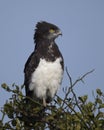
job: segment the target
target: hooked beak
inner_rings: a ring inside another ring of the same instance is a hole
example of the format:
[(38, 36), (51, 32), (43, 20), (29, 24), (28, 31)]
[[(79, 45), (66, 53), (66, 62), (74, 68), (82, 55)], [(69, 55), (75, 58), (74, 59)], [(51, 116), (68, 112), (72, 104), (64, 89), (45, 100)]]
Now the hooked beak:
[(62, 37), (62, 33), (60, 29), (56, 32), (58, 34), (56, 35), (61, 35)]

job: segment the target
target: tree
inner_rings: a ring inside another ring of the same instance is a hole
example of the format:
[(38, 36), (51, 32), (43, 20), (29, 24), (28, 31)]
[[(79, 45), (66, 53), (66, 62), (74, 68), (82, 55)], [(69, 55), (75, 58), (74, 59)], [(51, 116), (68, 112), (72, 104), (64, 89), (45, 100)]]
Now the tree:
[[(50, 104), (49, 104), (45, 109), (43, 105), (38, 102), (31, 99), (30, 98), (23, 95), (22, 90), (24, 89), (23, 86), (20, 87), (14, 84), (12, 85), (12, 89), (6, 84), (5, 83), (1, 85), (3, 89), (8, 92), (11, 92), (12, 94), (11, 98), (9, 98), (1, 109), (2, 117), (0, 121), (0, 130), (51, 130), (103, 130), (104, 128), (104, 93), (99, 89), (96, 90), (96, 94), (93, 94), (94, 100), (94, 102), (88, 101), (88, 95), (84, 95), (79, 97), (78, 98), (74, 90), (74, 88), (77, 84), (77, 83), (82, 81), (83, 83), (84, 78), (89, 74), (93, 72), (93, 70), (85, 74), (78, 79), (72, 83), (72, 79), (66, 68), (66, 70), (69, 80), (69, 85), (68, 89), (63, 88), (63, 91), (64, 97), (62, 98), (57, 95), (55, 97), (52, 103)], [(31, 104), (27, 105), (25, 100), (27, 97), (30, 101), (30, 103)], [(5, 122), (5, 116), (9, 117), (7, 122)]]

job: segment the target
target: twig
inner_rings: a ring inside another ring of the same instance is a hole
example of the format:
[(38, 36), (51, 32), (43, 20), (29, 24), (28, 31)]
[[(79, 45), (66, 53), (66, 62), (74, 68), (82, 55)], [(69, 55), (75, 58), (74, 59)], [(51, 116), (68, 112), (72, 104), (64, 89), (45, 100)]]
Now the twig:
[(83, 79), (89, 74), (91, 73), (96, 69), (94, 69), (88, 72), (78, 79), (73, 83), (72, 87), (76, 85), (77, 82), (82, 81), (83, 83)]
[[(70, 92), (72, 92), (73, 96), (75, 100), (76, 105), (82, 114), (83, 115), (85, 114), (83, 112), (79, 105), (76, 94), (74, 93), (73, 88), (79, 81), (85, 82), (83, 80), (86, 76), (94, 71), (94, 69), (88, 72), (82, 76), (73, 83), (72, 80), (72, 79), (68, 71), (67, 66), (66, 68), (66, 72), (68, 76), (70, 83), (70, 87), (69, 87), (67, 92), (63, 101), (62, 107), (63, 107), (65, 103), (67, 106), (67, 102), (65, 101), (67, 98)], [(79, 116), (73, 108), (68, 105), (73, 112), (78, 116), (78, 118), (82, 120), (88, 130), (88, 126), (87, 125), (81, 117), (79, 117)]]
[(2, 117), (1, 122), (3, 122), (5, 116), (5, 112), (1, 112), (3, 113)]
[(64, 99), (66, 100), (68, 95), (69, 95), (70, 91), (71, 89), (72, 91), (72, 89), (79, 81), (83, 81), (83, 80), (86, 76), (94, 71), (94, 69), (88, 72), (78, 79), (73, 83), (72, 84), (72, 79), (67, 69), (67, 66), (66, 68), (66, 72), (68, 76), (70, 82), (70, 86), (66, 94)]
[(65, 103), (75, 114), (84, 124), (88, 130), (89, 130), (89, 128), (83, 119), (78, 115), (76, 111), (65, 102)]

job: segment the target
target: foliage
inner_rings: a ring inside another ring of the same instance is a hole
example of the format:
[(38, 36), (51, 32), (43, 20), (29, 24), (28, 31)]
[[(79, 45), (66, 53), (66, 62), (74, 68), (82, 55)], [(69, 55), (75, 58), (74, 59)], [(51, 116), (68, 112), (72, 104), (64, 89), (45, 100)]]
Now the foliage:
[[(71, 77), (66, 69), (67, 74), (69, 78), (69, 82), (70, 86), (69, 87), (65, 89), (64, 87), (63, 91), (64, 97), (62, 98), (57, 95), (55, 97), (54, 101), (45, 108), (42, 104), (29, 98), (24, 96), (22, 92), (24, 86), (20, 87), (14, 84), (10, 88), (6, 83), (2, 84), (2, 87), (5, 91), (10, 92), (12, 96), (8, 100), (1, 109), (2, 117), (0, 120), (0, 130), (43, 130), (47, 129), (52, 130), (103, 130), (104, 128), (104, 93), (99, 89), (96, 90), (96, 94), (93, 94), (94, 98), (94, 102), (88, 101), (88, 95), (77, 97), (76, 93), (74, 92), (74, 88), (77, 84), (78, 82), (83, 81), (84, 77), (86, 77), (86, 76), (93, 71), (91, 71), (87, 73), (78, 79), (74, 82), (73, 83)], [(8, 121), (6, 123), (5, 119), (6, 115), (8, 117)], [(26, 103), (26, 98), (28, 98), (29, 102), (29, 104)]]

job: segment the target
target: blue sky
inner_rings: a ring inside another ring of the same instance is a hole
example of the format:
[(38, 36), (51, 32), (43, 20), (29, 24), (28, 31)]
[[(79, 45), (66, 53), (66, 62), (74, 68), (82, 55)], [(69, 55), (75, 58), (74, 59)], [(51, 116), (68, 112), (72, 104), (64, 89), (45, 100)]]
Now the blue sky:
[[(102, 0), (65, 0), (50, 1), (48, 0), (30, 0), (32, 1), (26, 0), (19, 1), (9, 0), (10, 1), (5, 0), (1, 0), (0, 3), (0, 61), (0, 84), (5, 82), (9, 85), (15, 83), (19, 85), (23, 84), (24, 76), (23, 71), (25, 62), (34, 49), (33, 37), (35, 25), (38, 21), (44, 20), (52, 23), (57, 25), (62, 30), (63, 36), (58, 38), (56, 41), (63, 55), (65, 61), (65, 65), (68, 69), (72, 77), (73, 81), (90, 70), (95, 69), (93, 73), (89, 75), (85, 78), (85, 84), (79, 83), (75, 88), (76, 94), (81, 95), (88, 94), (92, 100), (92, 91), (97, 88), (101, 88), (104, 92), (104, 57), (104, 1)], [(9, 96), (4, 90), (0, 88), (0, 108), (4, 104), (6, 100)], [(65, 71), (62, 87), (65, 87), (69, 85), (69, 81)], [(62, 91), (61, 89), (58, 93), (61, 95)]]

